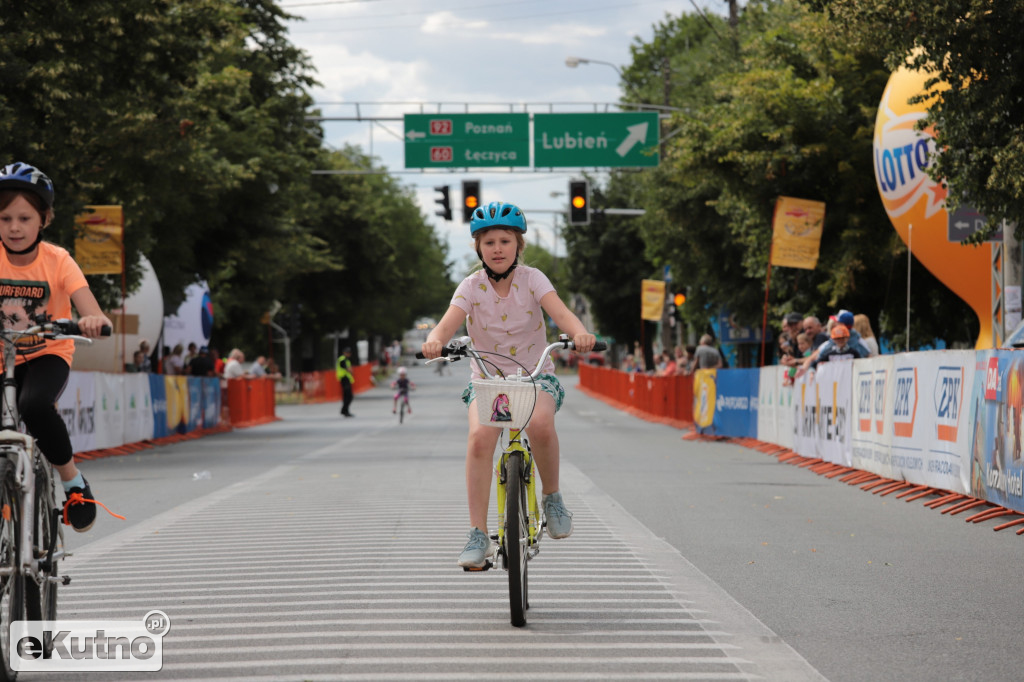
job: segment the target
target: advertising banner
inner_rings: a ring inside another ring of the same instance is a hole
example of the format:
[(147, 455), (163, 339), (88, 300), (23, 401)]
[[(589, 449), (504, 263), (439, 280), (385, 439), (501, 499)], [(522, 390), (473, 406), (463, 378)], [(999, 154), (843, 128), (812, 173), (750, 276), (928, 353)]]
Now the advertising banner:
[(203, 424), (202, 399), (202, 379), (198, 377), (185, 377), (187, 381), (188, 399), (188, 411), (187, 430), (190, 432), (202, 428)]
[(852, 423), (852, 443), (851, 462), (854, 467), (892, 479), (894, 475), (890, 454), (892, 445), (890, 412), (887, 407), (890, 386), (888, 380), (892, 375), (894, 355), (886, 355), (854, 361), (852, 403), (855, 407)]
[(58, 401), (58, 409), (67, 427), (71, 440), (73, 452), (81, 452), (95, 449), (95, 397), (94, 380), (95, 372), (71, 372), (65, 389)]
[(123, 375), (100, 373), (93, 373), (96, 400), (95, 407), (95, 436), (93, 445), (94, 449), (101, 449), (119, 446), (125, 443), (124, 430), (124, 404)]
[(792, 450), (801, 456), (813, 458), (819, 457), (817, 434), (817, 417), (819, 405), (818, 391), (813, 372), (809, 372), (795, 379), (791, 404), (792, 424)]
[(641, 316), (643, 320), (656, 321), (661, 321), (666, 300), (666, 283), (661, 280), (648, 280), (646, 279), (642, 281), (642, 312)]
[(892, 478), (962, 493), (967, 493), (968, 477), (968, 449), (967, 430), (962, 422), (960, 410), (969, 373), (972, 380), (975, 351), (931, 351), (896, 355), (893, 362), (893, 371), (888, 380), (890, 397), (886, 404), (891, 418), (891, 458)]
[(75, 259), (84, 274), (121, 274), (123, 264), (123, 214), (121, 206), (86, 206), (86, 212), (76, 217)]
[(220, 381), (217, 377), (201, 378), (202, 398), (203, 428), (210, 428), (216, 426), (220, 423), (221, 409), (221, 396)]
[(166, 419), (168, 434), (183, 434), (187, 432), (189, 411), (189, 394), (186, 376), (164, 376), (166, 403)]
[(756, 437), (757, 432), (759, 377), (760, 370), (756, 368), (719, 370), (716, 377), (714, 407), (714, 434), (731, 437)]
[(818, 398), (817, 417), (817, 435), (819, 456), (826, 461), (844, 466), (850, 466), (852, 448), (850, 422), (852, 394), (851, 388), (854, 362), (849, 361), (843, 362), (825, 362), (817, 365), (814, 378)]
[(771, 251), (771, 264), (775, 266), (809, 269), (814, 269), (817, 263), (825, 213), (825, 202), (779, 196), (776, 203), (773, 219), (773, 233)]
[(165, 379), (164, 375), (148, 374), (146, 376), (149, 380), (153, 419), (153, 438), (160, 438), (169, 436), (167, 410), (167, 395)]
[(1022, 451), (1022, 410), (1024, 406), (1024, 352), (1007, 350), (978, 351), (970, 396), (970, 473), (969, 490), (971, 495), (1019, 512), (1024, 512), (1024, 455)]
[(694, 373), (693, 393), (694, 397), (693, 412), (694, 423), (699, 433), (706, 434), (713, 433), (716, 393), (716, 377), (717, 369), (698, 369)]
[(153, 432), (154, 417), (150, 395), (150, 383), (146, 374), (124, 374), (123, 378), (124, 384), (124, 443), (130, 443), (153, 439)]

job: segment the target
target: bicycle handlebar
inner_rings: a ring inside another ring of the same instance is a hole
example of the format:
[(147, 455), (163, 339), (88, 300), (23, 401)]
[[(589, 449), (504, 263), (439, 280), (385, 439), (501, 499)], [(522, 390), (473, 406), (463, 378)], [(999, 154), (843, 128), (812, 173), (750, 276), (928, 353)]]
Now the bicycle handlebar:
[[(494, 378), (486, 366), (486, 359), (481, 357), (481, 352), (473, 348), (470, 337), (464, 336), (452, 340), (442, 348), (440, 358), (428, 360), (428, 363), (440, 360), (453, 362), (463, 357), (470, 357), (477, 360), (480, 368), (488, 378)], [(568, 350), (575, 350), (574, 342), (565, 335), (561, 335), (559, 340), (548, 345), (544, 350), (537, 362), (537, 366), (530, 375), (535, 378), (539, 375), (547, 358), (553, 350), (560, 348)], [(607, 344), (602, 341), (597, 341), (591, 350), (601, 352), (607, 350)], [(418, 359), (426, 359), (422, 352), (417, 352), (415, 356)], [(492, 354), (486, 350), (482, 353)]]
[[(36, 324), (22, 330), (0, 329), (0, 341), (12, 341), (22, 337), (31, 336), (41, 336), (51, 340), (70, 339), (86, 341), (91, 343), (92, 339), (83, 335), (77, 322), (67, 319), (59, 319)], [(108, 325), (102, 325), (100, 337), (110, 337), (113, 329)]]

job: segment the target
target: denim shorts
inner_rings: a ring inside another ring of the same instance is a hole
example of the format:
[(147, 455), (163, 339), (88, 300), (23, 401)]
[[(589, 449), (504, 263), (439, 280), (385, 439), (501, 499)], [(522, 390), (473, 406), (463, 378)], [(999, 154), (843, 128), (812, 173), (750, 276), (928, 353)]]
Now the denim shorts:
[[(565, 392), (556, 376), (545, 373), (536, 378), (536, 382), (539, 388), (553, 397), (555, 401), (556, 412), (559, 410), (564, 400)], [(475, 398), (475, 392), (471, 381), (461, 396), (465, 405), (469, 406)]]

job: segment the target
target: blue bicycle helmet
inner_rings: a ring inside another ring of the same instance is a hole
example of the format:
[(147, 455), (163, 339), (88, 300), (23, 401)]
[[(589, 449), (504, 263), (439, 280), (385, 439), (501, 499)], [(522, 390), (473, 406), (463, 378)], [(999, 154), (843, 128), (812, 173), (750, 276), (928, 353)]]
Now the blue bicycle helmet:
[(486, 206), (475, 209), (472, 214), (470, 225), (471, 236), (482, 230), (494, 228), (513, 229), (525, 234), (527, 230), (527, 225), (524, 213), (516, 206), (510, 203), (492, 202)]
[(20, 162), (15, 162), (0, 169), (0, 190), (26, 190), (34, 192), (43, 199), (48, 209), (52, 209), (54, 201), (54, 189), (53, 184), (49, 177), (40, 170), (28, 164)]

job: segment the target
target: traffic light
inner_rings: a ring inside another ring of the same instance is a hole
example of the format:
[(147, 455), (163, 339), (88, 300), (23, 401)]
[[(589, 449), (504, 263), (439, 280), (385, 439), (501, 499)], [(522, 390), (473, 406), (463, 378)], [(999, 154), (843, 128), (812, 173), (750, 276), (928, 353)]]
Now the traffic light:
[(435, 199), (435, 203), (440, 204), (440, 210), (436, 211), (435, 215), (442, 217), (446, 221), (452, 221), (452, 213), (450, 205), (449, 192), (449, 185), (439, 186), (434, 187), (435, 191), (440, 192), (441, 197)]
[(471, 181), (463, 181), (462, 185), (463, 191), (463, 222), (470, 223), (472, 218), (472, 213), (477, 207), (481, 205), (480, 192), (480, 181), (473, 180)]
[(673, 298), (673, 302), (677, 308), (681, 308), (684, 304), (686, 300), (686, 297), (684, 293), (676, 293)]
[(574, 180), (569, 182), (569, 224), (574, 225), (585, 225), (590, 223), (589, 190), (588, 181), (580, 181)]

